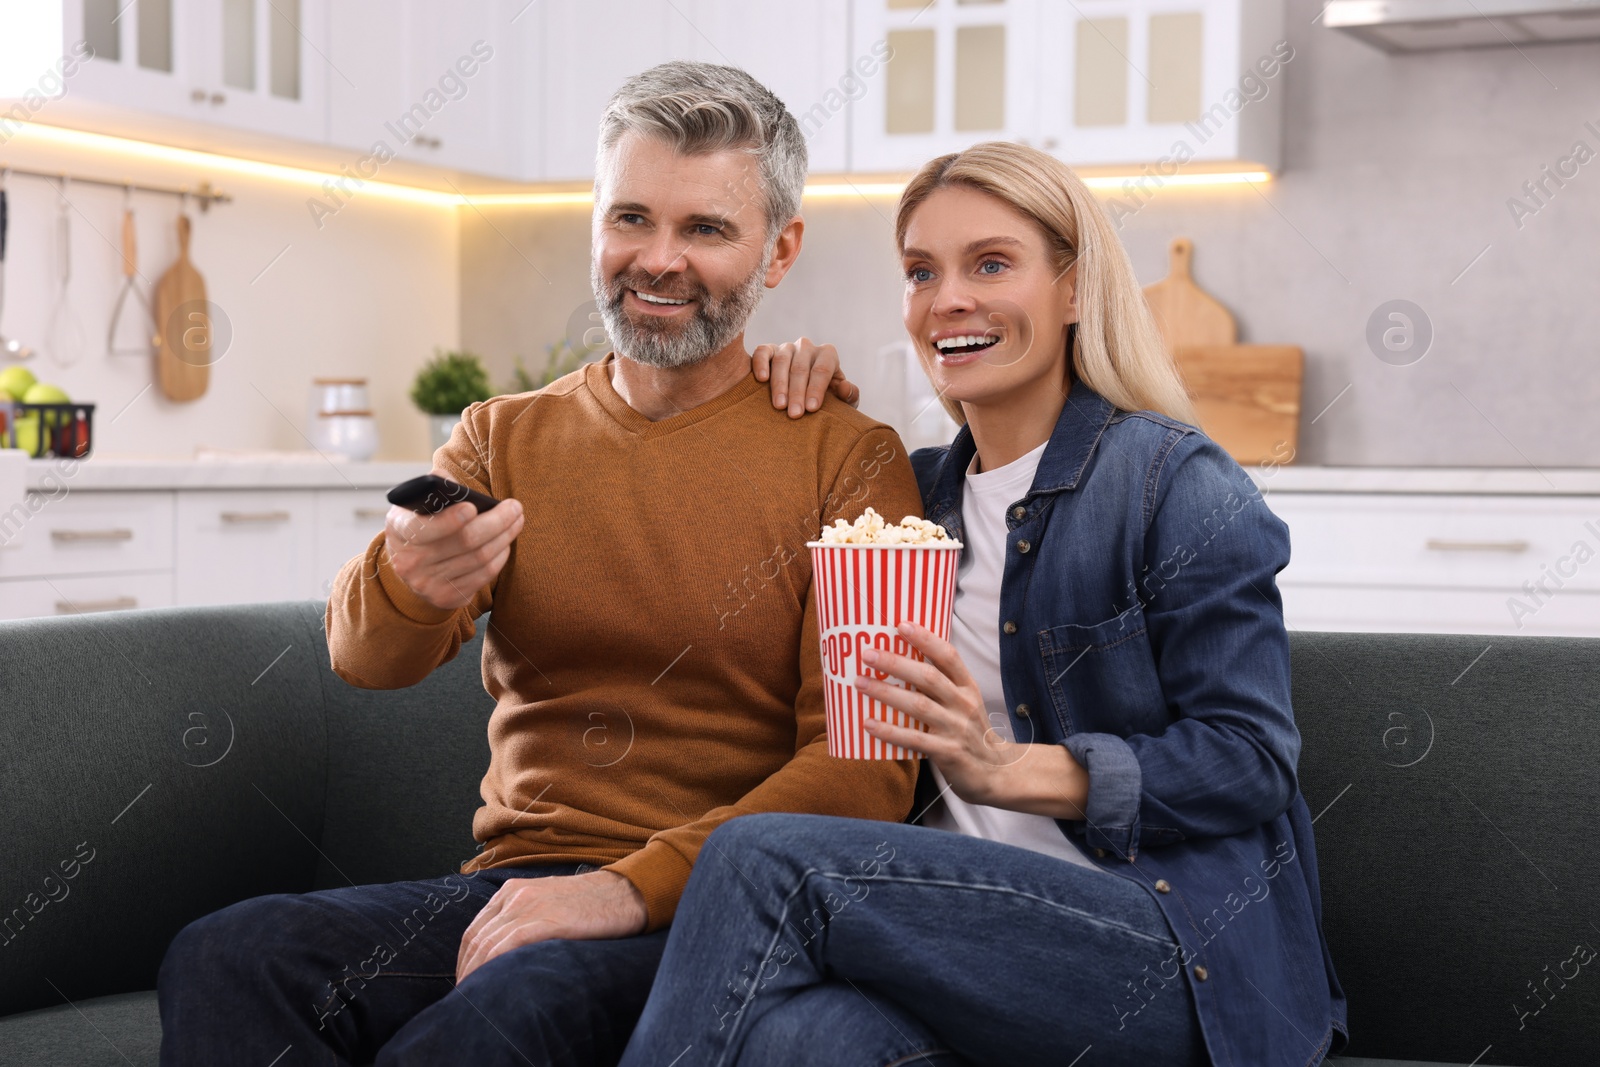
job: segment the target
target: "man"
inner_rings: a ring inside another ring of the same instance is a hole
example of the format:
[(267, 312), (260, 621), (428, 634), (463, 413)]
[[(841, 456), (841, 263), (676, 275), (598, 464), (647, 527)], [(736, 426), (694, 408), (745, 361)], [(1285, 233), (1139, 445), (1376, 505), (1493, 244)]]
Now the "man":
[(801, 250), (805, 147), (794, 119), (768, 90), (733, 68), (673, 62), (631, 79), (612, 100), (602, 121), (593, 228), (592, 284), (615, 352), (539, 391), (474, 404), (434, 461), (436, 472), (505, 501), (482, 514), (465, 502), (427, 518), (392, 508), (383, 535), (340, 572), (327, 608), (333, 669), (354, 685), (383, 689), (413, 684), (455, 655), (485, 611), (484, 679), (497, 704), (489, 725), (491, 756), (472, 830), (483, 850), (447, 878), (250, 899), (189, 925), (170, 947), (159, 980), (164, 1064), (226, 1063), (587, 1064), (615, 1063), (643, 1006), (679, 895), (709, 831), (737, 814), (784, 810), (900, 820), (911, 807), (912, 764), (841, 761), (826, 756), (817, 627), (806, 541), (835, 518), (853, 519), (869, 505), (894, 518), (921, 510), (912, 471), (896, 434), (830, 396), (815, 414), (791, 422), (753, 375), (742, 332), (764, 289), (777, 286)]

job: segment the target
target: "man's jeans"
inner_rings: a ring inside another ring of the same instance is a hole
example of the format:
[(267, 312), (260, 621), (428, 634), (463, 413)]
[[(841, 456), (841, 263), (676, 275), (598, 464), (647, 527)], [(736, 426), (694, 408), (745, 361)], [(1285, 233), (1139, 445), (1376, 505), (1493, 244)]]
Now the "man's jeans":
[(1177, 1067), (1208, 1063), (1190, 991), (1177, 964), (1177, 944), (1148, 890), (1119, 876), (1016, 847), (931, 828), (809, 815), (757, 814), (730, 820), (708, 837), (680, 904), (655, 986), (623, 1060), (624, 1067), (875, 1067), (967, 1064), (1064, 1067), (1093, 1047), (1083, 1064)]
[(225, 908), (185, 926), (169, 947), (158, 976), (163, 1067), (208, 1067), (225, 1064), (289, 1067), (368, 1064), (391, 1067), (450, 1064), (587, 1067), (615, 1064), (642, 1009), (665, 943), (666, 932), (616, 940), (556, 940), (521, 946), (482, 965), (457, 987), (454, 974), (463, 933), (500, 886), (511, 877), (570, 875), (593, 869), (586, 864), (498, 869), (435, 879), (256, 897)]

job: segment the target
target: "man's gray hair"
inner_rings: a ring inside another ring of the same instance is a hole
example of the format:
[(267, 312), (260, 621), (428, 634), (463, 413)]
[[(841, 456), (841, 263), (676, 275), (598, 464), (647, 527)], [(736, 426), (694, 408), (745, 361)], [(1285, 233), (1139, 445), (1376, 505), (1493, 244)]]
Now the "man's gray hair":
[(772, 92), (740, 68), (699, 62), (673, 61), (651, 68), (627, 80), (610, 100), (601, 120), (596, 169), (596, 202), (598, 210), (610, 153), (625, 133), (634, 132), (664, 141), (682, 155), (696, 155), (731, 149), (746, 150), (758, 156), (769, 243), (799, 211), (808, 165), (806, 142), (794, 117)]

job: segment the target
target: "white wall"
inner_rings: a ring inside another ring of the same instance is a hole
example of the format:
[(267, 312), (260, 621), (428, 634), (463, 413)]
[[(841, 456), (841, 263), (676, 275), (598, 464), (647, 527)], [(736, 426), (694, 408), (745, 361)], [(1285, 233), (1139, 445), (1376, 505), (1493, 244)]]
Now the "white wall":
[[(84, 355), (71, 366), (60, 366), (47, 350), (28, 365), (40, 379), (61, 385), (74, 400), (95, 402), (96, 454), (191, 456), (197, 446), (243, 449), (303, 449), (310, 380), (316, 376), (366, 376), (380, 431), (379, 459), (422, 459), (428, 456), (426, 421), (406, 397), (414, 371), (438, 346), (454, 347), (459, 331), (459, 234), (455, 210), (360, 195), (318, 229), (305, 205), (309, 189), (273, 180), (213, 174), (127, 156), (32, 145), (21, 135), (0, 149), (0, 164), (178, 186), (209, 178), (236, 198), (203, 214), (190, 204), (194, 228), (192, 259), (206, 280), (209, 297), (232, 325), (232, 346), (212, 368), (208, 393), (192, 403), (170, 403), (153, 386), (153, 358), (105, 354), (105, 334), (121, 277), (118, 247), (124, 194), (118, 190), (86, 185), (71, 186), (72, 261), (71, 312), (85, 335)], [(57, 203), (54, 183), (15, 174), (10, 178), (11, 226), (6, 261), (6, 306), (1, 329), (35, 348), (47, 347), (50, 320), (57, 300)], [(135, 193), (141, 287), (147, 294), (176, 257), (176, 198)]]

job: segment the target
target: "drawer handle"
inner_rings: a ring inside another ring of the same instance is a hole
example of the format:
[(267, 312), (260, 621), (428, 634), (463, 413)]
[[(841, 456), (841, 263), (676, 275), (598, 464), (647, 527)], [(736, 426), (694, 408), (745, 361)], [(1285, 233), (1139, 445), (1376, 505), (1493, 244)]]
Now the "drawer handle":
[(96, 601), (57, 601), (55, 605), (56, 614), (78, 614), (105, 611), (131, 609), (137, 607), (137, 598), (130, 596), (120, 596), (113, 598)]
[(285, 510), (271, 510), (273, 511), (249, 512), (227, 511), (220, 512), (220, 516), (223, 522), (235, 524), (285, 522), (291, 520), (291, 513)]
[(1517, 553), (1526, 552), (1530, 547), (1530, 542), (1521, 539), (1509, 540), (1464, 540), (1430, 539), (1426, 543), (1427, 549), (1435, 551), (1479, 551)]
[(363, 507), (359, 507), (354, 510), (355, 517), (359, 519), (386, 519), (387, 513), (386, 509)]
[(84, 530), (52, 529), (51, 536), (53, 541), (67, 543), (86, 541), (130, 541), (134, 535), (132, 530), (124, 528), (113, 528), (100, 530)]

